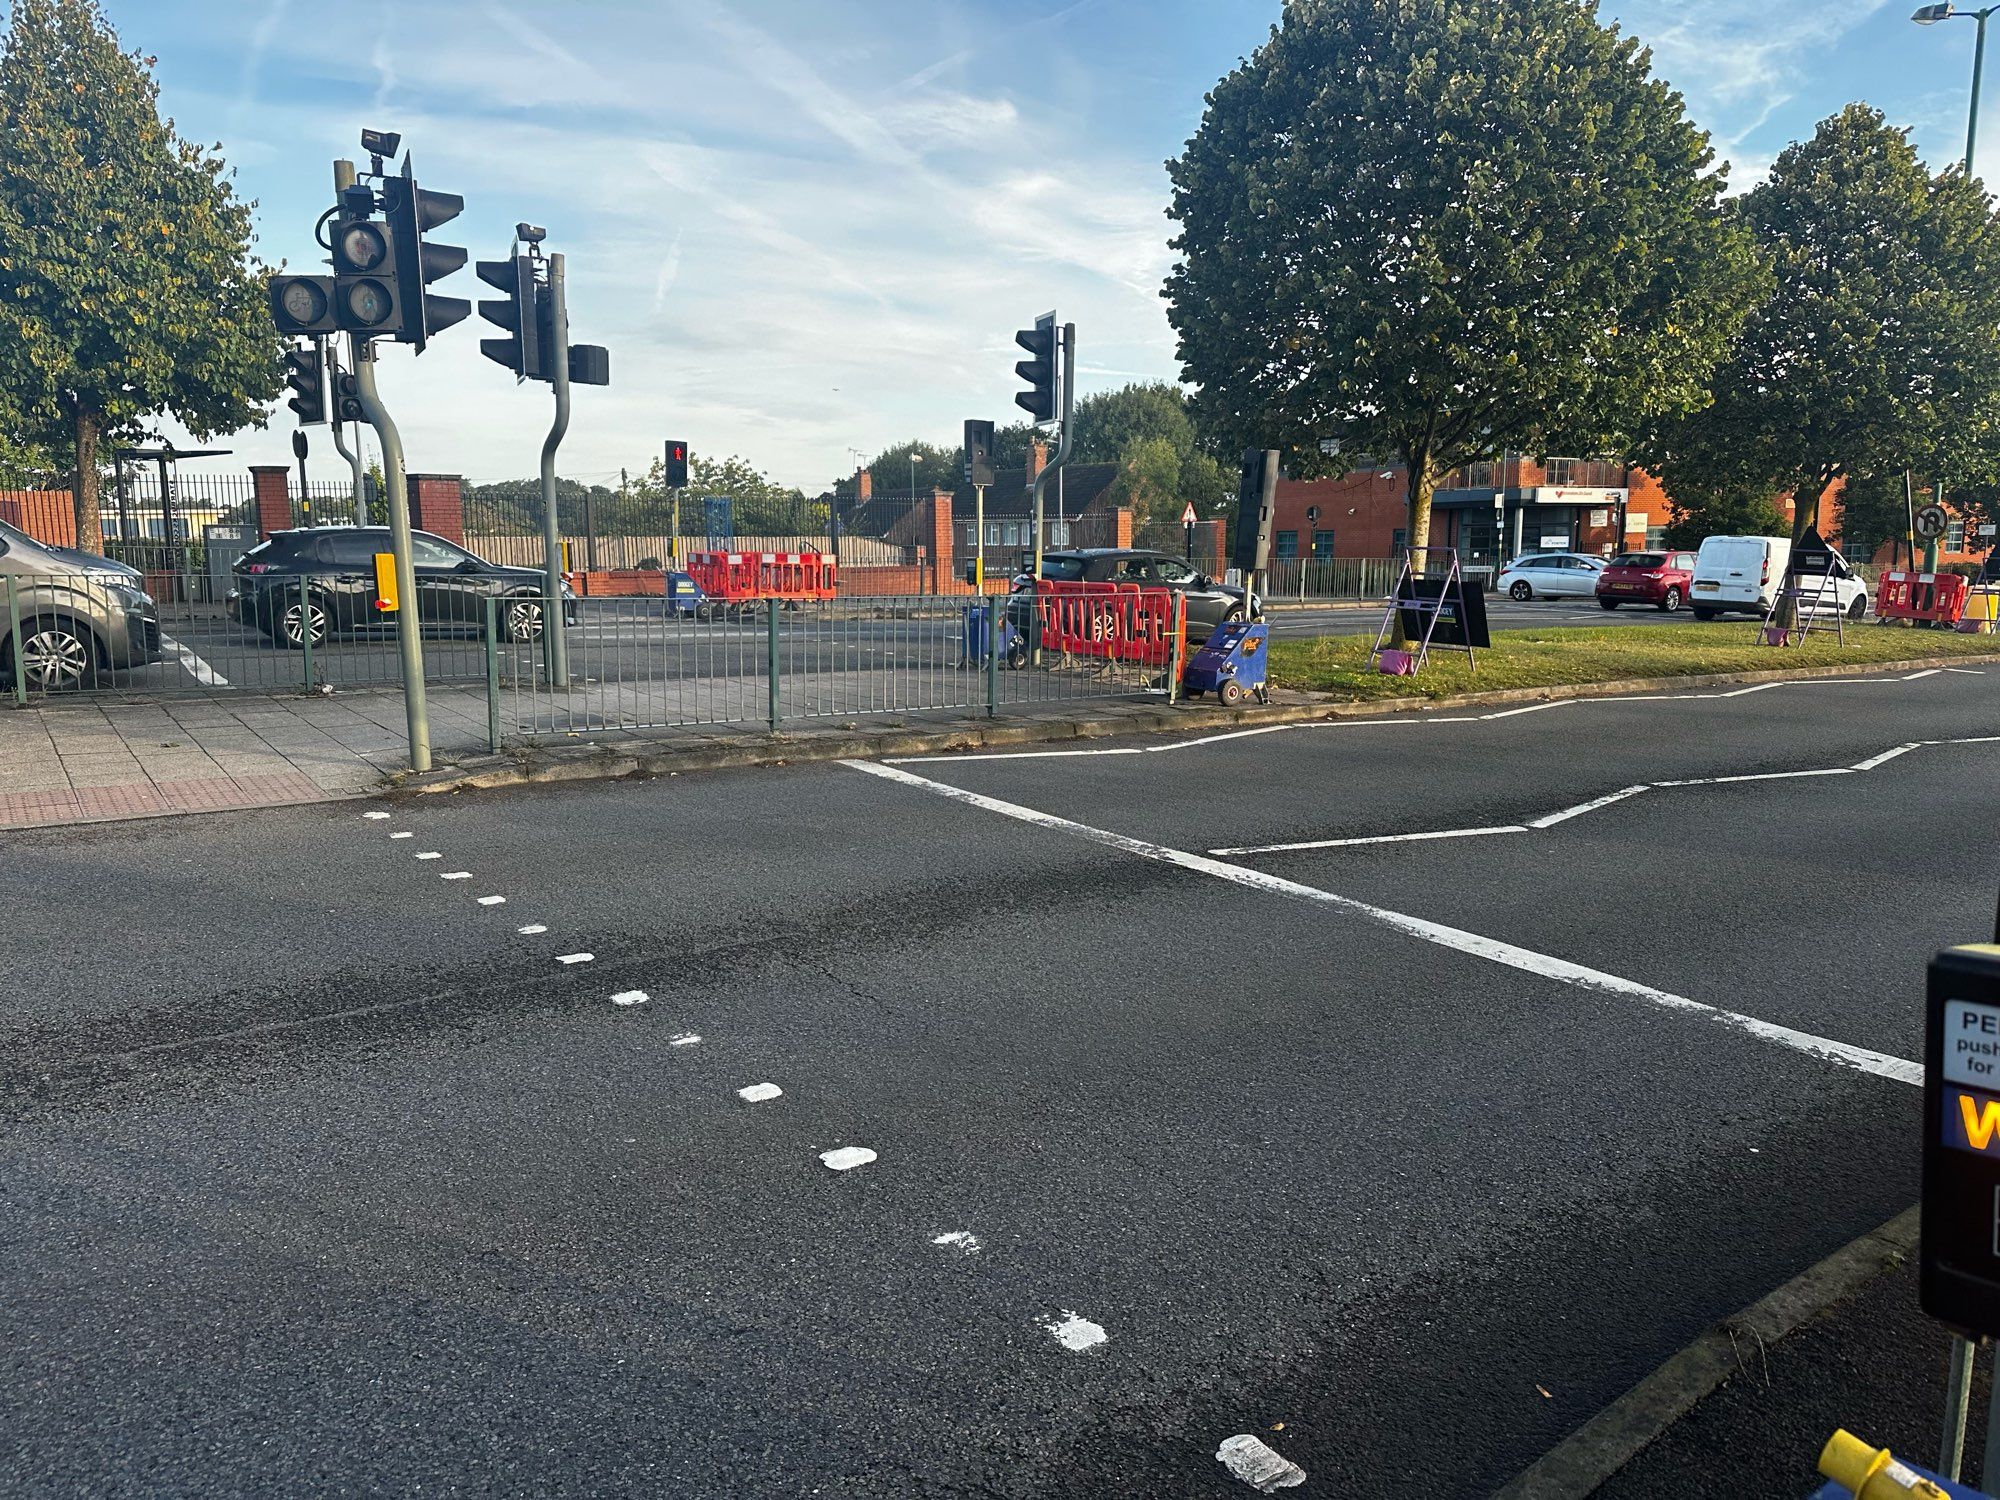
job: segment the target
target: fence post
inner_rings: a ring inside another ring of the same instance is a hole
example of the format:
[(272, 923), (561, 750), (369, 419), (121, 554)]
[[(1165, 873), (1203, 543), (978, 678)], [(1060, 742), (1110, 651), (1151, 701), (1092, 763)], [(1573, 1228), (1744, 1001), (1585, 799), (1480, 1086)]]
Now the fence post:
[(306, 579), (302, 576), (299, 582), (300, 626), (303, 657), (304, 691), (309, 694), (313, 689), (312, 629), (310, 619), (310, 610)]
[(497, 645), (498, 596), (488, 594), (485, 599), (485, 652), (487, 699), (487, 718), (489, 749), (497, 753), (501, 747), (499, 697), (499, 659)]
[(767, 670), (769, 690), (769, 727), (775, 733), (780, 723), (780, 697), (778, 621), (779, 601), (774, 598), (767, 602)]
[(1177, 591), (1174, 596), (1175, 604), (1173, 615), (1167, 693), (1170, 707), (1177, 703), (1183, 671), (1182, 655), (1184, 650), (1186, 630), (1186, 598), (1184, 593)]
[(1000, 632), (1002, 616), (1000, 595), (987, 595), (987, 642), (988, 648), (986, 666), (987, 712), (989, 719), (997, 717), (999, 676), (1000, 644)]
[(11, 575), (6, 578), (8, 615), (10, 624), (10, 654), (12, 658), (13, 689), (16, 705), (21, 708), (27, 706), (27, 692), (26, 671), (23, 655), (21, 616), (15, 579)]

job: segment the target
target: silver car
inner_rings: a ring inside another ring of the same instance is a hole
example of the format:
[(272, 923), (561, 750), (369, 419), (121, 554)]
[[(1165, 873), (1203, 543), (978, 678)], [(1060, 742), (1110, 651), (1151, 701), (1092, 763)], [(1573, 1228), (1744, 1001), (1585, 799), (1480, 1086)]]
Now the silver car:
[(47, 546), (7, 523), (0, 521), (0, 680), (11, 686), (22, 677), (30, 690), (45, 692), (87, 687), (101, 672), (139, 667), (162, 659), (162, 641), (157, 609), (132, 568), (92, 555)]

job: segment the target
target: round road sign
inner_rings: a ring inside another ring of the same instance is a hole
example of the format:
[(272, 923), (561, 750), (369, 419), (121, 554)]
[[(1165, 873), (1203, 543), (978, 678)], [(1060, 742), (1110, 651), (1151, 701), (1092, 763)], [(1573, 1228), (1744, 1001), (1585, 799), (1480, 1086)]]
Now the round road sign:
[(1935, 504), (1928, 504), (1915, 511), (1913, 524), (1917, 536), (1925, 540), (1934, 540), (1943, 537), (1948, 527), (1948, 514), (1942, 506)]

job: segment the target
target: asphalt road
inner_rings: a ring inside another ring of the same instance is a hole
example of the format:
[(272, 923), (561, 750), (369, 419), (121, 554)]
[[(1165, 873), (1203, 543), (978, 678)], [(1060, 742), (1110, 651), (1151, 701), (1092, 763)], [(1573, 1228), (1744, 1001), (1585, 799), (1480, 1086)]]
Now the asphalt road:
[[(2000, 671), (1642, 701), (1597, 701), (1458, 722), (1436, 716), (893, 766), (812, 766), (0, 836), (0, 1490), (16, 1495), (424, 1493), (1089, 1497), (1249, 1495), (1213, 1457), (1222, 1439), (1256, 1432), (1310, 1475), (1301, 1495), (1485, 1495), (1692, 1336), (1913, 1200), (1922, 961), (1992, 922), (2000, 744), (1902, 745), (2000, 735)], [(820, 1154), (853, 1146), (877, 1159), (836, 1173)]]
[[(704, 675), (760, 674), (769, 650), (764, 619), (700, 621), (665, 617), (657, 600), (583, 601), (579, 620), (568, 631), (570, 653), (581, 673), (605, 682), (673, 681)], [(112, 674), (107, 684), (124, 691), (192, 691), (198, 687), (282, 690), (303, 685), (305, 664), (301, 652), (278, 647), (259, 632), (236, 624), (209, 607), (172, 606), (163, 622), (167, 654), (158, 664)], [(951, 667), (961, 655), (962, 625), (957, 609), (933, 610), (917, 618), (887, 619), (859, 612), (843, 615), (811, 611), (780, 617), (779, 643), (781, 672)], [(1607, 613), (1590, 600), (1543, 600), (1521, 605), (1505, 599), (1488, 602), (1489, 619), (1496, 630), (1555, 625), (1640, 625), (1690, 622), (1691, 616), (1630, 607)], [(335, 640), (314, 650), (313, 680), (347, 687), (401, 682), (398, 649), (393, 636)], [(1273, 606), (1268, 616), (1275, 636), (1373, 635), (1382, 625), (1381, 607), (1345, 605)], [(434, 632), (425, 637), (426, 676), (437, 681), (485, 681), (485, 643), (477, 635)], [(539, 655), (539, 646), (507, 643), (500, 645), (502, 674), (528, 674)]]

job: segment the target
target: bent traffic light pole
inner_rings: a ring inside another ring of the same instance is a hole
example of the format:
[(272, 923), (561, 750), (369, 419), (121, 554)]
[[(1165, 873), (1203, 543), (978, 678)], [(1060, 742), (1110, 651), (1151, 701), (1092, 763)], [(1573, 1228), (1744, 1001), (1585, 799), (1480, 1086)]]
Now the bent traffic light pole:
[(565, 689), (569, 686), (562, 592), (562, 560), (556, 484), (556, 454), (569, 424), (571, 402), (568, 331), (565, 288), (565, 258), (560, 252), (547, 256), (551, 345), (546, 355), (555, 395), (555, 416), (541, 453), (541, 480), (545, 553), (545, 596), (543, 628), (545, 659), (552, 687)]
[[(1074, 423), (1072, 419), (1075, 357), (1075, 324), (1061, 324), (1062, 360), (1059, 441), (1056, 456), (1036, 477), (1033, 490), (1034, 549), (1033, 574), (1037, 591), (1043, 578), (1045, 541), (1044, 521), (1046, 488), (1049, 481), (1067, 462), (1071, 452)], [(1030, 611), (1030, 650), (1032, 659), (1038, 664), (1040, 659), (1040, 605)]]
[(404, 453), (398, 428), (380, 401), (376, 387), (374, 349), (365, 343), (358, 345), (355, 372), (358, 396), (366, 418), (377, 434), (381, 451), (400, 606), (396, 612), (399, 655), (403, 678), (412, 771), (425, 772), (432, 767), (416, 582), (413, 569), (412, 532), (407, 496)]

